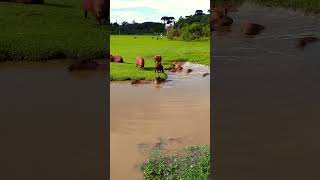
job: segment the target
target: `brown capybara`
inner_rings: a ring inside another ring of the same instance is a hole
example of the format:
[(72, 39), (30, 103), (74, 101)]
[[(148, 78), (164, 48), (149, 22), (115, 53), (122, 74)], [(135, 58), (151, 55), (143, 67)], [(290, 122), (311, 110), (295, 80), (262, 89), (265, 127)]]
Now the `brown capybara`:
[(123, 58), (119, 55), (110, 55), (110, 62), (123, 63), (124, 63)]
[(312, 36), (308, 36), (300, 38), (299, 38), (297, 43), (297, 47), (302, 48), (304, 48), (307, 44), (319, 41), (319, 38)]
[(154, 57), (155, 63), (161, 63), (162, 58), (161, 55), (155, 55)]
[(179, 71), (181, 71), (183, 68), (181, 63), (176, 63), (174, 66), (175, 69)]
[(107, 17), (107, 1), (105, 0), (83, 0), (83, 7), (85, 15), (85, 18), (87, 18), (88, 11), (89, 12), (91, 12), (93, 16), (95, 16), (101, 27), (101, 23), (102, 19), (106, 19)]
[(209, 75), (209, 73), (205, 73), (201, 76), (205, 77)]
[(98, 62), (90, 60), (84, 59), (86, 60), (80, 60), (82, 61), (73, 63), (68, 67), (69, 71), (80, 70), (95, 70), (101, 65)]
[(260, 33), (261, 31), (265, 29), (265, 26), (259, 24), (251, 23), (244, 23), (242, 27), (242, 32), (247, 35), (256, 35)]
[(155, 72), (158, 72), (156, 73), (162, 72), (163, 73), (164, 72), (163, 67), (161, 64), (162, 63), (156, 63), (155, 68)]
[(144, 68), (144, 60), (141, 56), (137, 56), (139, 57), (136, 57), (136, 67), (143, 68)]
[(165, 79), (160, 77), (156, 77), (158, 78), (155, 78), (154, 82), (157, 84), (159, 84), (165, 82)]
[(193, 70), (192, 69), (188, 69), (187, 72), (187, 73), (191, 73)]

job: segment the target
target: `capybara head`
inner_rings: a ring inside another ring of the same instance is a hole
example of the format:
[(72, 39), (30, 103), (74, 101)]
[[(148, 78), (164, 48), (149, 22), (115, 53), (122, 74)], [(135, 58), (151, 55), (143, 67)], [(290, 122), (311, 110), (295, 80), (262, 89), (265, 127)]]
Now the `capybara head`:
[(124, 62), (122, 57), (118, 55), (114, 55), (113, 57), (111, 54), (110, 58), (110, 62), (123, 63)]
[(160, 63), (162, 59), (161, 55), (155, 55), (154, 58), (155, 61), (159, 63), (159, 61)]
[(259, 24), (253, 23), (247, 23), (243, 24), (242, 30), (245, 34), (250, 35), (254, 35), (258, 34), (263, 30), (265, 29), (265, 26)]

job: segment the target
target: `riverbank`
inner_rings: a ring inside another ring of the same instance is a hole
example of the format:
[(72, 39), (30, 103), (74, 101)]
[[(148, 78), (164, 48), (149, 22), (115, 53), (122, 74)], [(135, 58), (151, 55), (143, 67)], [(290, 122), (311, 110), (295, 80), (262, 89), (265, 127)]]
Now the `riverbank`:
[(41, 5), (29, 4), (22, 4), (6, 2), (0, 2), (0, 26), (2, 29), (0, 35), (0, 61), (34, 61), (67, 58), (105, 58), (107, 53), (108, 45), (107, 27), (103, 24), (100, 29), (95, 19), (90, 14), (86, 20), (83, 13), (81, 1), (75, 0), (46, 0), (45, 4)]
[[(167, 78), (166, 73), (158, 73), (160, 74), (154, 72), (154, 61), (153, 59), (154, 55), (160, 54), (162, 57), (162, 63), (165, 68), (171, 66), (172, 61), (186, 61), (199, 64), (210, 65), (210, 40), (198, 41), (184, 41), (170, 40), (165, 37), (157, 39), (150, 35), (111, 35), (110, 39), (111, 49), (111, 55), (120, 55), (124, 58), (124, 63), (110, 63), (110, 81), (121, 80), (134, 80), (138, 79), (147, 80), (152, 80), (156, 77), (159, 76), (163, 78)], [(144, 70), (136, 68), (135, 63), (135, 58), (138, 56), (142, 56), (145, 61), (145, 66)]]

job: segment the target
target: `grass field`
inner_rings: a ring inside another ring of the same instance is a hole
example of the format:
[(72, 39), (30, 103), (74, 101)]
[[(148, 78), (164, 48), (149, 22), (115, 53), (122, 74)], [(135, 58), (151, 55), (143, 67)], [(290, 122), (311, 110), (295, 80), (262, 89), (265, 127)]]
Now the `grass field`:
[(107, 29), (106, 25), (99, 28), (95, 19), (90, 14), (88, 19), (85, 19), (82, 9), (82, 0), (45, 0), (45, 4), (41, 5), (29, 5), (6, 2), (0, 2), (0, 61), (14, 61), (25, 60), (32, 61), (62, 58), (102, 58), (106, 57), (108, 42)]
[[(210, 45), (209, 40), (197, 41), (181, 41), (169, 40), (165, 37), (162, 39), (157, 40), (152, 38), (152, 36), (146, 35), (132, 36), (134, 35), (112, 35), (110, 38), (110, 51), (112, 55), (121, 55), (124, 59), (125, 63), (121, 64), (117, 63), (110, 63), (110, 80), (129, 80), (138, 79), (151, 80), (158, 76), (154, 71), (154, 63), (153, 56), (159, 53), (162, 57), (162, 63), (165, 67), (169, 67), (172, 61), (179, 60), (208, 65), (210, 64)], [(138, 56), (142, 56), (145, 60), (145, 69), (141, 70), (135, 67), (135, 58)], [(161, 73), (160, 76), (166, 79), (166, 74)]]
[(161, 180), (159, 179), (174, 180), (178, 179), (185, 180), (196, 180), (194, 179), (203, 180), (210, 180), (210, 148), (207, 146), (191, 146), (171, 154), (165, 154), (160, 150), (157, 149), (152, 152), (151, 153), (149, 160), (141, 165), (141, 169), (143, 172), (145, 179), (150, 180)]

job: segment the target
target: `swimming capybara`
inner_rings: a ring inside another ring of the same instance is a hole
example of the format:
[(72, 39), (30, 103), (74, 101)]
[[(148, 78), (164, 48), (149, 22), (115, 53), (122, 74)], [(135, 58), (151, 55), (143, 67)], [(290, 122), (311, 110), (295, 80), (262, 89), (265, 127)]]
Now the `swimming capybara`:
[(121, 56), (117, 55), (110, 55), (110, 62), (123, 63), (124, 63), (123, 58)]
[(260, 33), (261, 31), (265, 29), (265, 26), (259, 24), (251, 23), (244, 23), (242, 27), (242, 32), (247, 35), (256, 35)]
[(209, 73), (205, 73), (201, 76), (205, 77), (209, 75)]
[(307, 36), (305, 37), (299, 38), (297, 43), (297, 47), (300, 48), (304, 48), (307, 44), (319, 41), (320, 39), (316, 37), (312, 36)]
[(98, 62), (86, 59), (84, 60), (79, 61), (81, 62), (75, 62), (73, 63), (68, 67), (69, 71), (80, 70), (95, 70), (101, 65)]
[(144, 60), (141, 56), (137, 56), (139, 57), (136, 57), (136, 67), (143, 68), (144, 68)]
[(188, 69), (187, 72), (187, 73), (191, 73), (193, 70), (192, 69)]
[(87, 18), (87, 17), (88, 12), (91, 12), (96, 18), (100, 25), (101, 27), (101, 20), (107, 18), (107, 1), (105, 0), (83, 0), (83, 7), (85, 15), (85, 18)]
[(175, 63), (174, 65), (174, 69), (179, 70), (177, 71), (181, 71), (183, 68), (181, 63)]
[(157, 73), (161, 72), (164, 72), (163, 67), (161, 64), (162, 63), (156, 63), (155, 68), (155, 72), (159, 72)]
[(162, 58), (161, 55), (156, 55), (155, 54), (154, 59), (156, 63), (161, 63)]
[(160, 77), (156, 77), (158, 78), (155, 78), (154, 82), (157, 84), (159, 84), (165, 82), (165, 79)]

